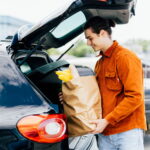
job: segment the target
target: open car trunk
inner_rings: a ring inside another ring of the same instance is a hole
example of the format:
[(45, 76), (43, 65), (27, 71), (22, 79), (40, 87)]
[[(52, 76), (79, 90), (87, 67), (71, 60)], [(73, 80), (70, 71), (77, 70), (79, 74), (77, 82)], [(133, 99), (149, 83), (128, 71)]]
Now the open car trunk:
[[(72, 0), (72, 2), (67, 5), (63, 6), (61, 10), (56, 10), (55, 14), (49, 16), (34, 26), (29, 26), (28, 25), (29, 29), (24, 28), (24, 27), (20, 29), (16, 35), (14, 35), (12, 42), (9, 48), (9, 51), (12, 51), (12, 58), (18, 67), (32, 84), (37, 87), (43, 96), (47, 97), (48, 101), (60, 105), (58, 94), (61, 90), (62, 82), (56, 77), (55, 71), (61, 69), (65, 69), (69, 64), (65, 61), (57, 61), (53, 62), (53, 60), (43, 51), (52, 48), (57, 48), (63, 46), (82, 33), (83, 33), (83, 27), (88, 19), (94, 16), (100, 16), (108, 19), (112, 19), (118, 24), (123, 24), (128, 23), (129, 20), (134, 13), (135, 5), (137, 0)], [(91, 69), (87, 69), (86, 67), (77, 66), (80, 75), (87, 73), (87, 75), (91, 73)]]
[(90, 18), (95, 16), (99, 16), (105, 18), (114, 20), (117, 24), (124, 24), (128, 23), (130, 19), (135, 13), (136, 0), (72, 0), (72, 4), (71, 2), (63, 5), (60, 9), (56, 10), (55, 14), (53, 13), (35, 25), (33, 26), (29, 26), (23, 27), (18, 31), (17, 35), (15, 35), (11, 44), (11, 48), (16, 52), (17, 50), (24, 49), (29, 50), (34, 48), (42, 50), (43, 49), (56, 48), (60, 47), (64, 45), (76, 37), (83, 32), (83, 27), (86, 21)]
[[(57, 112), (62, 112), (63, 110), (62, 106), (60, 103), (58, 94), (61, 92), (62, 85), (62, 81), (58, 79), (57, 75), (56, 75), (55, 71), (59, 70), (63, 70), (68, 69), (69, 64), (67, 61), (63, 60), (53, 61), (48, 57), (47, 53), (40, 51), (35, 51), (23, 64), (19, 66), (20, 62), (23, 61), (30, 52), (30, 51), (27, 52), (23, 50), (20, 50), (17, 54), (12, 57), (14, 61), (19, 67), (22, 72), (26, 78), (27, 78), (34, 88), (38, 89), (41, 94), (50, 102), (48, 103), (52, 103), (54, 107), (59, 111)], [(87, 76), (92, 75), (94, 74), (91, 68), (80, 66), (76, 66), (80, 76)]]

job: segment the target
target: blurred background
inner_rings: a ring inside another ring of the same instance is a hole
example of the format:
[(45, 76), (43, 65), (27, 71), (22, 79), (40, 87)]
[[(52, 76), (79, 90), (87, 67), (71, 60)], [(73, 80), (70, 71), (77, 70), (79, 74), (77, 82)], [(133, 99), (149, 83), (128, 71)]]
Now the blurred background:
[[(23, 1), (17, 0), (1, 0), (0, 11), (0, 40), (4, 39), (5, 38), (9, 35), (13, 35), (18, 29), (20, 27), (23, 25), (28, 24), (34, 24), (40, 21), (44, 18), (50, 14), (55, 13), (55, 11), (59, 9), (62, 5), (63, 4), (73, 0), (21, 0)], [(113, 31), (113, 39), (117, 40), (120, 44), (124, 45), (131, 50), (136, 52), (138, 56), (142, 59), (145, 64), (150, 65), (149, 61), (150, 57), (150, 31), (149, 33), (150, 21), (148, 15), (150, 14), (150, 10), (149, 8), (150, 4), (150, 0), (138, 0), (137, 2), (135, 16), (133, 16), (130, 20), (128, 24), (121, 25), (117, 25)], [(81, 35), (80, 38), (79, 42), (76, 44), (77, 46), (73, 51), (68, 54), (79, 57), (84, 57), (93, 55), (93, 50), (86, 46), (86, 42), (84, 38), (84, 35)], [(52, 50), (48, 52), (50, 53), (57, 54), (61, 51), (54, 49), (56, 50)]]
[[(52, 15), (54, 13), (65, 3), (68, 3), (74, 0), (17, 0), (1, 0), (0, 9), (0, 40), (2, 40), (9, 36), (11, 36), (22, 26), (28, 24), (35, 24), (45, 18), (50, 14)], [(150, 21), (149, 17), (150, 11), (150, 0), (137, 0), (135, 15), (130, 20), (128, 24), (118, 25), (113, 29), (113, 39), (118, 41), (122, 45), (128, 48), (136, 53), (141, 59), (143, 63), (145, 80), (145, 88), (150, 89), (150, 31), (149, 33)], [(98, 58), (94, 56), (96, 56), (91, 47), (86, 46), (86, 41), (83, 34), (75, 39), (76, 43), (75, 45), (64, 57), (71, 63), (88, 66), (94, 69), (94, 65)], [(65, 50), (71, 45), (68, 44), (63, 47), (59, 49), (50, 49), (46, 52), (54, 58), (56, 58)], [(90, 56), (90, 61), (88, 60)]]
[[(28, 24), (34, 24), (40, 21), (49, 15), (54, 13), (61, 8), (64, 3), (68, 3), (74, 0), (20, 0), (1, 0), (0, 11), (0, 40), (12, 35), (23, 25)], [(113, 29), (113, 39), (117, 40), (121, 44), (135, 52), (141, 59), (143, 63), (145, 75), (146, 82), (145, 83), (145, 88), (150, 88), (150, 79), (149, 81), (150, 75), (150, 34), (149, 30), (150, 24), (150, 20), (148, 16), (150, 13), (150, 0), (137, 0), (136, 10), (135, 15), (130, 20), (128, 24), (118, 25)], [(77, 63), (89, 66), (93, 68), (98, 58), (96, 58), (94, 53), (92, 49), (86, 45), (86, 41), (83, 34), (74, 40), (76, 41), (75, 47), (71, 49), (65, 56), (65, 60), (66, 59), (72, 63)], [(53, 55), (54, 58), (65, 50), (71, 45), (67, 44), (63, 48), (59, 49), (51, 49), (47, 51), (49, 55)], [(90, 57), (90, 63), (88, 58), (86, 57)]]
[[(150, 7), (150, 0), (137, 0), (136, 10), (135, 15), (130, 20), (128, 24), (121, 25), (117, 25), (113, 31), (113, 39), (118, 41), (122, 45), (123, 45), (133, 51), (141, 58), (143, 65), (144, 71), (144, 75), (145, 89), (150, 91), (150, 21), (149, 17), (150, 11), (149, 7)], [(64, 3), (68, 3), (73, 0), (1, 0), (0, 9), (0, 40), (2, 40), (9, 36), (12, 36), (22, 25), (29, 24), (34, 24), (40, 21), (50, 14), (55, 13)], [(94, 69), (94, 66), (98, 58), (91, 48), (86, 45), (86, 41), (83, 34), (75, 39), (76, 44), (64, 57), (71, 63), (88, 66)], [(50, 49), (46, 52), (54, 58), (52, 59), (59, 58), (57, 57), (72, 44), (66, 44), (63, 48), (57, 49)], [(146, 134), (145, 139), (145, 150), (150, 150), (150, 138), (149, 134)]]

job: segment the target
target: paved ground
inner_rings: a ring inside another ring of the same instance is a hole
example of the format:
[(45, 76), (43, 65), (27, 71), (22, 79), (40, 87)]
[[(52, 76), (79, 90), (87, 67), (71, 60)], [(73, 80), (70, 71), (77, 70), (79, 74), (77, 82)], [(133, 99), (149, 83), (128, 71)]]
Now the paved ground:
[(150, 134), (145, 134), (144, 138), (144, 142), (145, 150), (150, 150)]

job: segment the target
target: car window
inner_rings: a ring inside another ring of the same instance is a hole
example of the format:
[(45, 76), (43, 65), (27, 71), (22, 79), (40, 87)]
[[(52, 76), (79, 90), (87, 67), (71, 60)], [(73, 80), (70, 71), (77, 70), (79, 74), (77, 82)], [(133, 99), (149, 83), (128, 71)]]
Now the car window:
[(66, 19), (62, 22), (54, 29), (52, 31), (53, 36), (57, 38), (60, 38), (67, 35), (68, 34), (82, 25), (86, 22), (86, 19), (83, 13), (81, 12), (82, 11), (78, 12), (70, 17)]
[(31, 67), (29, 66), (27, 62), (24, 63), (24, 64), (20, 66), (21, 71), (24, 73), (28, 73), (32, 71)]
[[(29, 74), (30, 73), (35, 69), (39, 67), (48, 63), (47, 59), (45, 55), (44, 56), (36, 54), (35, 55), (27, 59), (20, 67), (21, 71), (26, 74)], [(16, 60), (17, 64), (21, 64), (24, 58), (24, 57), (20, 58), (19, 58)]]

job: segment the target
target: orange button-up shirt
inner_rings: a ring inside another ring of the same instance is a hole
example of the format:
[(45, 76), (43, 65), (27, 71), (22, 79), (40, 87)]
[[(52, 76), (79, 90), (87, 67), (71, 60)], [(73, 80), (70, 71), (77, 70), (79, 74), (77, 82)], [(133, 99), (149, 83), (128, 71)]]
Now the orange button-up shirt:
[(109, 135), (118, 133), (126, 131), (131, 129), (136, 128), (146, 129), (145, 109), (144, 102), (144, 98), (143, 77), (143, 73), (142, 64), (139, 58), (132, 52), (125, 48), (121, 47), (115, 40), (113, 44), (108, 50), (107, 50), (97, 62), (95, 68), (96, 75), (102, 99), (102, 116), (110, 123), (106, 128), (103, 133), (105, 135)]

